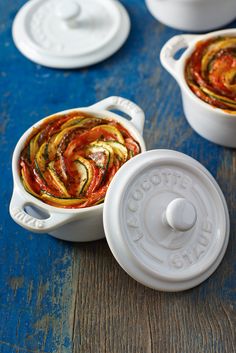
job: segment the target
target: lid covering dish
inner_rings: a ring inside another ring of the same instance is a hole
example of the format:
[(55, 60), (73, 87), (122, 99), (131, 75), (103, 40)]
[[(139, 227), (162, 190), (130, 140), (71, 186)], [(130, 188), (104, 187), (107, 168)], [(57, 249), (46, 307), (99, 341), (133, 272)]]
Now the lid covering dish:
[(211, 275), (220, 263), (226, 250), (229, 236), (229, 218), (227, 206), (223, 195), (216, 181), (206, 169), (198, 162), (190, 157), (178, 152), (166, 150), (153, 150), (134, 157), (117, 172), (108, 190), (105, 200), (103, 218), (105, 232), (108, 243), (115, 258), (128, 274), (141, 283), (155, 289), (167, 291), (176, 291), (189, 289), (199, 284)]
[(84, 1), (76, 0), (30, 0), (19, 11), (13, 23), (13, 38), (16, 45), (23, 54), (31, 60), (42, 65), (55, 68), (78, 68), (94, 64), (108, 57), (117, 51), (123, 44), (127, 38), (130, 28), (130, 21), (126, 10), (118, 1), (112, 0), (88, 0)]

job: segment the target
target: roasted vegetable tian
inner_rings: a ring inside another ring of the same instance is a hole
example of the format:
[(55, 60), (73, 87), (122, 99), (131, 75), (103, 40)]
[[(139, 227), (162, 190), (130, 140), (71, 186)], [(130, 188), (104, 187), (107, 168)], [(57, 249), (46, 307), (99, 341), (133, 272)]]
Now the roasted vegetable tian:
[(108, 120), (93, 116), (86, 113), (74, 112), (65, 115), (55, 116), (47, 119), (39, 127), (35, 128), (29, 137), (23, 150), (20, 157), (20, 171), (25, 189), (30, 193), (44, 202), (57, 207), (68, 208), (77, 208), (86, 207), (99, 204), (103, 201), (108, 187), (114, 175), (121, 166), (129, 159), (140, 152), (140, 147), (138, 143), (122, 125), (112, 120)]
[(232, 113), (236, 113), (236, 37), (217, 37), (204, 41), (198, 42), (194, 51), (187, 61), (185, 72), (186, 81), (191, 89), (199, 98), (213, 106), (229, 111)]

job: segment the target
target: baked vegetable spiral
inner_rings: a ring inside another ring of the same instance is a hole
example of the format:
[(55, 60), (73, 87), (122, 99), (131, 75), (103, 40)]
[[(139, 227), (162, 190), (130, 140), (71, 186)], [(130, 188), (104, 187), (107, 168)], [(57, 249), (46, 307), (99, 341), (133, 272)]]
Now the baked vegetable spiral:
[(20, 160), (20, 171), (23, 185), (27, 191), (44, 202), (57, 207), (68, 208), (75, 208), (88, 207), (103, 202), (108, 187), (113, 177), (119, 168), (129, 159), (140, 152), (140, 147), (127, 130), (118, 122), (75, 111), (64, 115), (56, 115), (47, 119), (38, 127), (34, 129), (26, 142), (25, 146), (21, 153)]
[(236, 113), (236, 37), (217, 37), (204, 41), (198, 42), (194, 51), (187, 61), (185, 71), (186, 81), (191, 89), (200, 99), (213, 106), (223, 109), (232, 113)]

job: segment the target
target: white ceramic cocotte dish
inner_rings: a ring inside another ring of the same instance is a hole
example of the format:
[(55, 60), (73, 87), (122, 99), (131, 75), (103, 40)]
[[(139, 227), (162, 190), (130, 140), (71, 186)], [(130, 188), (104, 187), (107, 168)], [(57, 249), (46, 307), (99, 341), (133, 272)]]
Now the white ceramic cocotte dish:
[(236, 15), (236, 0), (160, 0), (146, 0), (146, 5), (153, 16), (166, 25), (177, 29), (189, 31), (200, 32), (216, 29), (229, 23), (235, 19)]
[[(206, 40), (219, 36), (236, 36), (236, 29), (228, 29), (208, 33), (203, 35), (183, 34), (172, 37), (163, 47), (160, 54), (161, 63), (164, 67), (175, 79), (179, 85), (181, 90), (184, 113), (189, 123), (195, 131), (205, 138), (217, 144), (234, 148), (236, 147), (236, 114), (234, 114), (206, 103), (199, 98), (192, 92), (187, 83), (185, 77), (185, 68), (187, 59), (188, 59), (199, 41)], [(175, 55), (180, 49), (186, 49), (182, 55), (178, 60), (174, 59)]]
[[(12, 163), (12, 168), (14, 183), (14, 189), (12, 199), (10, 205), (10, 213), (15, 222), (27, 229), (33, 232), (40, 233), (48, 233), (57, 238), (68, 241), (90, 241), (103, 238), (104, 234), (102, 219), (103, 204), (81, 209), (64, 209), (55, 207), (47, 204), (34, 197), (25, 190), (21, 181), (19, 173), (19, 157), (27, 139), (34, 128), (42, 124), (43, 121), (50, 117), (46, 117), (25, 132), (18, 142), (14, 151)], [(84, 108), (72, 109), (57, 113), (63, 114), (75, 111), (89, 112), (95, 116), (112, 119), (121, 123), (139, 143), (142, 151), (145, 151), (145, 144), (142, 136), (145, 117), (143, 111), (135, 104), (129, 100), (118, 97), (109, 97), (89, 107)], [(112, 109), (124, 112), (132, 119), (130, 121), (110, 111)]]
[[(139, 143), (141, 148), (141, 153), (127, 161), (115, 174), (107, 191), (104, 204), (80, 209), (64, 209), (51, 206), (40, 201), (25, 190), (19, 177), (19, 157), (27, 139), (32, 131), (33, 126), (21, 137), (14, 151), (12, 166), (14, 182), (13, 196), (10, 205), (10, 213), (15, 222), (29, 230), (37, 233), (47, 233), (60, 239), (72, 241), (89, 241), (101, 238), (105, 235), (109, 246), (114, 256), (123, 269), (131, 276), (139, 282), (154, 289), (166, 291), (179, 291), (191, 288), (199, 284), (211, 275), (219, 265), (225, 253), (229, 237), (229, 217), (226, 202), (218, 184), (208, 171), (198, 162), (192, 158), (182, 153), (169, 150), (159, 150), (145, 151), (145, 144), (142, 136), (144, 121), (144, 113), (137, 105), (125, 99), (118, 97), (110, 97), (87, 108), (68, 110), (60, 113), (67, 113), (75, 110), (91, 113), (96, 116), (112, 119), (121, 123)], [(131, 117), (130, 121), (108, 110), (112, 109), (123, 111)], [(34, 126), (37, 126), (43, 122), (44, 118)]]

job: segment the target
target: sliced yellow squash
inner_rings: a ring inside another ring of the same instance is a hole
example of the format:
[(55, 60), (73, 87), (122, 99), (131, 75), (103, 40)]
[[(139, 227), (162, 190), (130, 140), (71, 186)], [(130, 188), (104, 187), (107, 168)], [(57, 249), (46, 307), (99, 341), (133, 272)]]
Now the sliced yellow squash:
[(60, 191), (61, 195), (64, 197), (70, 197), (70, 195), (67, 191), (67, 190), (64, 184), (60, 179), (56, 172), (54, 165), (54, 161), (53, 161), (49, 163), (48, 167), (48, 171), (52, 179), (54, 188), (55, 188)]

